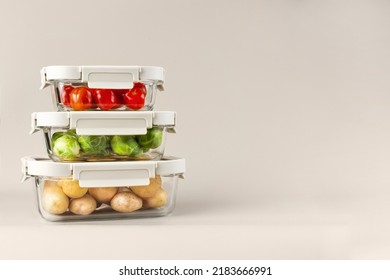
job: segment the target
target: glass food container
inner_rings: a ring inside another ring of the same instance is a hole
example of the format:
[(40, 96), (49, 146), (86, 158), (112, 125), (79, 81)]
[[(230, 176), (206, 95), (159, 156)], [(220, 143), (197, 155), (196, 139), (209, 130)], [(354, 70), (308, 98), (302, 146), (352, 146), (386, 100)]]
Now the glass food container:
[(41, 77), (42, 89), (50, 85), (55, 108), (59, 111), (81, 111), (100, 110), (104, 111), (113, 110), (148, 111), (152, 110), (155, 102), (155, 94), (157, 90), (163, 90), (163, 85), (165, 77), (164, 69), (160, 67), (150, 66), (48, 66), (41, 69)]
[(28, 157), (23, 157), (22, 164), (23, 180), (34, 177), (39, 211), (44, 219), (51, 221), (67, 221), (80, 220), (134, 218), (161, 216), (167, 215), (174, 210), (178, 183), (178, 178), (182, 178), (185, 171), (185, 159), (167, 157), (159, 161), (129, 162), (96, 162), (90, 163), (84, 162), (70, 163), (54, 162), (48, 159), (40, 159)]
[(49, 158), (55, 161), (67, 162), (72, 161), (109, 161), (132, 160), (160, 160), (164, 154), (166, 133), (169, 132), (175, 132), (176, 113), (169, 111), (118, 112), (73, 112), (38, 112), (32, 114), (32, 133), (42, 129)]

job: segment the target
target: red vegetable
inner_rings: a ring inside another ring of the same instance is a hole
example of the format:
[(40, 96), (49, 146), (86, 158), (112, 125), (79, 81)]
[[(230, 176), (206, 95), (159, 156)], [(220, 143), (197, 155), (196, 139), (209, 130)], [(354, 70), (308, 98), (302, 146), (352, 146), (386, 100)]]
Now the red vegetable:
[(117, 99), (118, 105), (117, 107), (121, 107), (124, 103), (123, 98), (124, 94), (129, 90), (127, 89), (114, 89), (114, 94), (115, 94)]
[(93, 98), (95, 102), (96, 105), (102, 110), (107, 110), (114, 109), (118, 107), (119, 107), (118, 100), (117, 96), (113, 90), (107, 89), (95, 89), (93, 92)]
[(140, 83), (134, 83), (134, 84), (133, 88), (126, 91), (123, 96), (123, 103), (129, 108), (134, 110), (138, 110), (142, 108), (145, 104), (146, 88), (144, 84)]
[(85, 110), (89, 109), (93, 106), (93, 102), (91, 90), (85, 87), (77, 87), (72, 90), (70, 94), (70, 106), (75, 110)]
[(73, 89), (74, 89), (73, 87), (68, 85), (69, 86), (64, 86), (62, 91), (61, 94), (61, 101), (64, 106), (69, 107), (70, 107), (70, 94)]

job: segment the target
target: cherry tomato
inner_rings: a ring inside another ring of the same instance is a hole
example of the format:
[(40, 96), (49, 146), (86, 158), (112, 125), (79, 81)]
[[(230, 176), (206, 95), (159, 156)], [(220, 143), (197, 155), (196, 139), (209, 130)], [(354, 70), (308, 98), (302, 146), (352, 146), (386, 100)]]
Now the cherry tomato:
[(126, 91), (123, 96), (123, 103), (129, 108), (134, 110), (138, 110), (145, 106), (146, 87), (141, 83), (134, 83), (134, 84), (133, 88)]
[(107, 89), (94, 89), (93, 94), (93, 98), (97, 106), (102, 110), (107, 110), (114, 109), (118, 107), (118, 103), (117, 96), (114, 92), (113, 90)]
[(67, 107), (70, 107), (70, 93), (74, 88), (71, 86), (67, 85), (63, 87), (63, 90), (62, 90), (60, 95), (62, 104)]
[(89, 88), (85, 87), (77, 87), (72, 90), (70, 94), (70, 106), (75, 110), (86, 110), (92, 108), (93, 104), (93, 100), (91, 91)]
[(114, 90), (113, 90), (116, 96), (118, 104), (118, 107), (121, 107), (124, 103), (123, 98), (124, 94), (129, 90), (127, 89), (116, 89)]

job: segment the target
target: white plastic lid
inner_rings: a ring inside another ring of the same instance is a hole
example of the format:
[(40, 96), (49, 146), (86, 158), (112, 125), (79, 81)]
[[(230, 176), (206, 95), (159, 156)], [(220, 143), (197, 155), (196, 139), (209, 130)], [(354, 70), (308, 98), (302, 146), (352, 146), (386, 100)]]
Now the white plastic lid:
[(57, 128), (76, 129), (76, 133), (80, 135), (143, 135), (147, 133), (147, 129), (156, 126), (166, 126), (172, 128), (169, 132), (173, 132), (176, 121), (176, 113), (172, 111), (140, 111), (136, 112), (124, 111), (113, 111), (102, 112), (92, 111), (83, 112), (73, 111), (69, 112), (38, 112), (32, 113), (32, 133), (46, 127)]
[(132, 88), (134, 83), (140, 81), (153, 81), (157, 84), (159, 89), (163, 90), (162, 85), (165, 79), (165, 72), (162, 67), (150, 66), (48, 66), (41, 69), (41, 89), (42, 89), (49, 85), (54, 81), (75, 81), (88, 83), (88, 87), (93, 88), (100, 88), (121, 89)]
[(81, 187), (89, 187), (126, 186), (149, 185), (150, 179), (158, 175), (162, 175), (166, 176), (173, 175), (179, 175), (181, 178), (185, 170), (185, 160), (181, 158), (169, 157), (165, 157), (159, 161), (134, 161), (112, 162), (78, 162), (72, 163), (54, 162), (48, 159), (44, 159), (28, 157), (22, 159), (22, 167), (23, 181), (31, 177), (71, 177), (75, 180), (78, 180)]

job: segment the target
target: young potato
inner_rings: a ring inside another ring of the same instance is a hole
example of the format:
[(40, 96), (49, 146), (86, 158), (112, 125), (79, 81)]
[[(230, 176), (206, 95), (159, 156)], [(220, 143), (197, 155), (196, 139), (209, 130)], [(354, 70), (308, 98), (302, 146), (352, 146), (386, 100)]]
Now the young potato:
[(118, 212), (125, 213), (127, 213), (135, 211), (141, 208), (142, 206), (142, 199), (138, 197), (134, 194), (131, 192), (119, 192), (112, 198), (111, 203), (111, 205), (112, 209)]
[(160, 176), (156, 176), (156, 178), (150, 178), (150, 184), (147, 186), (133, 186), (129, 188), (138, 196), (144, 199), (150, 198), (154, 196), (156, 193), (161, 187), (161, 178)]
[(66, 196), (61, 187), (58, 186), (50, 183), (46, 184), (46, 182), (53, 182), (51, 181), (46, 181), (43, 188), (42, 199), (42, 203), (43, 209), (49, 213), (54, 214), (62, 214), (66, 212), (68, 208), (69, 204), (69, 198)]
[(131, 190), (127, 187), (121, 187), (118, 189), (118, 193), (121, 192), (131, 192)]
[(69, 211), (77, 215), (88, 215), (95, 211), (97, 206), (96, 200), (91, 196), (91, 195), (87, 194), (83, 196), (84, 197), (71, 199), (69, 206)]
[(89, 188), (82, 188), (79, 186), (79, 182), (76, 180), (63, 180), (59, 181), (59, 184), (66, 195), (71, 198), (78, 198), (82, 197), (87, 193), (88, 189)]
[(58, 182), (54, 180), (45, 180), (44, 183), (44, 188), (56, 187), (60, 186), (56, 183)]
[(168, 197), (166, 191), (161, 188), (159, 189), (158, 189), (154, 196), (146, 199), (144, 199), (144, 207), (147, 208), (158, 208), (163, 206), (167, 203)]
[(95, 188), (89, 188), (89, 194), (96, 199), (97, 202), (109, 204), (111, 200), (115, 195), (118, 191), (118, 187), (99, 187)]

